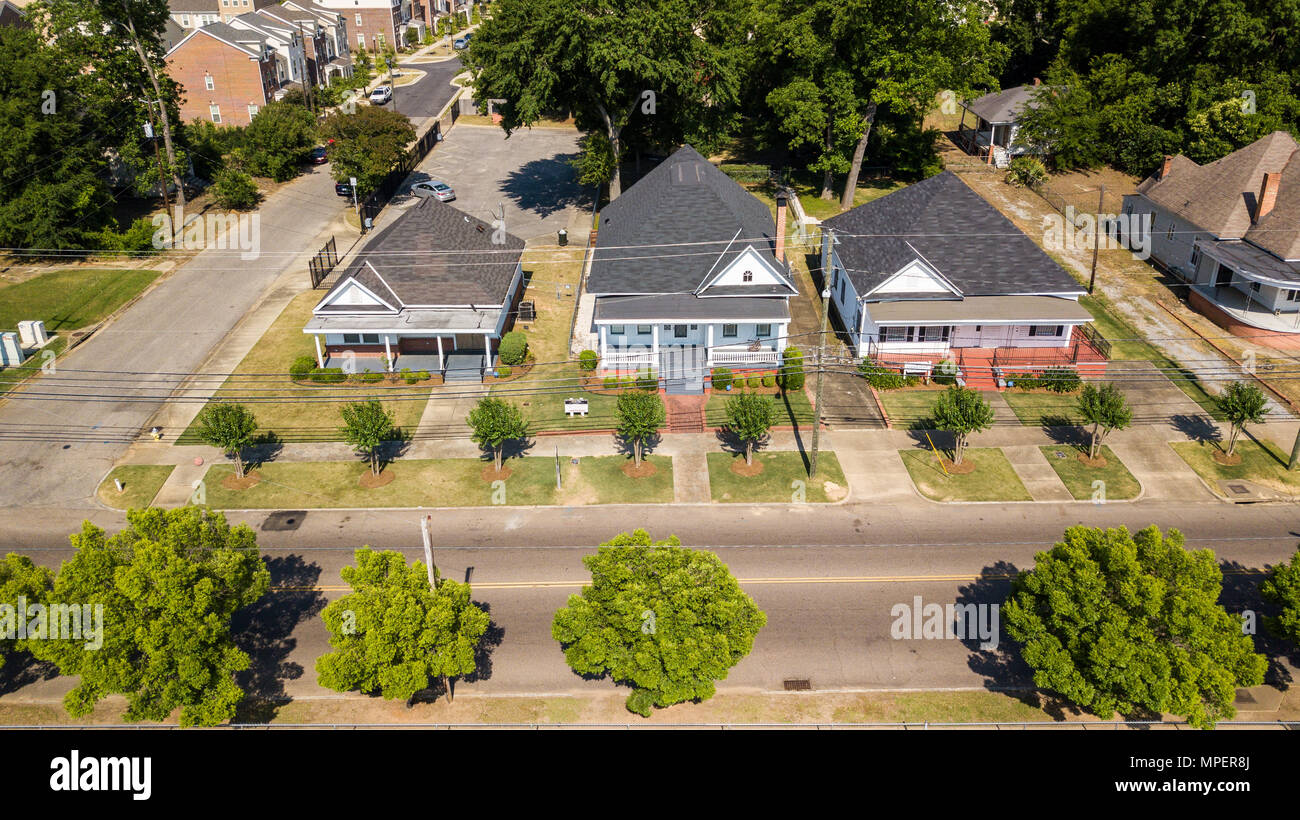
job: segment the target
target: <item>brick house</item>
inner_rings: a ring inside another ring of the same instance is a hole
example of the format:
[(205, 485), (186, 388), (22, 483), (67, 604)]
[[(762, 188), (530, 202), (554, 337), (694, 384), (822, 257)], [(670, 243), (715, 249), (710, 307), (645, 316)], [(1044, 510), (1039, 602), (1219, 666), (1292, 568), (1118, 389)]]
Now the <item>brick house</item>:
[(307, 51), (304, 33), (295, 25), (284, 22), (260, 12), (237, 15), (229, 21), (230, 27), (257, 35), (269, 46), (275, 50), (277, 59), (277, 80), (281, 87), (289, 83), (304, 84), (308, 76)]
[(199, 28), (214, 22), (227, 22), (241, 14), (253, 12), (263, 8), (276, 6), (276, 0), (167, 0), (171, 18), (185, 30)]
[(308, 8), (292, 4), (286, 4), (268, 7), (258, 12), (260, 16), (298, 30), (302, 36), (307, 75), (318, 85), (328, 84), (328, 78), (334, 75), (345, 77), (352, 75), (352, 68), (346, 34), (346, 24), (341, 14), (318, 7)]
[(381, 51), (385, 45), (396, 47), (402, 42), (401, 36), (411, 19), (423, 19), (424, 13), (418, 0), (317, 0), (317, 5), (343, 15), (347, 23), (351, 40), (350, 45), (363, 47), (372, 54)]
[(281, 86), (278, 72), (276, 51), (255, 32), (237, 29), (219, 22), (191, 31), (167, 52), (168, 74), (184, 89), (180, 116), (186, 122), (201, 119), (224, 125), (248, 125), (259, 109), (272, 100)]
[(337, 64), (345, 60), (350, 75), (351, 68), (350, 51), (352, 40), (349, 36), (348, 22), (345, 14), (336, 10), (327, 8), (309, 0), (286, 0), (280, 7), (269, 11), (291, 19), (307, 19), (293, 15), (302, 14), (309, 15), (316, 19), (327, 35), (327, 48), (330, 64)]

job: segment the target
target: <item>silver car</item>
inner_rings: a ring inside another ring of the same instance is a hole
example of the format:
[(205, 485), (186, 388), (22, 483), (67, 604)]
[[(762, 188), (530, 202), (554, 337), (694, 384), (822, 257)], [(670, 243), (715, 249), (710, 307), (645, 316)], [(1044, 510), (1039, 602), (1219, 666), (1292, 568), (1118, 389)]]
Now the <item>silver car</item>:
[(454, 190), (444, 182), (438, 181), (423, 181), (413, 184), (410, 191), (413, 196), (420, 197), (432, 197), (442, 202), (447, 202), (457, 199)]

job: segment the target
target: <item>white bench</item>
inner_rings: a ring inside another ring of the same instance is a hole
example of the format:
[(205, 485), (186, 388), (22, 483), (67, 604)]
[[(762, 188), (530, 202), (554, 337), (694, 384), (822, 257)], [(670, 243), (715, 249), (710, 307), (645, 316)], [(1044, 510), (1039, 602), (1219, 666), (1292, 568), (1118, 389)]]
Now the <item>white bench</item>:
[(912, 375), (929, 376), (934, 368), (932, 362), (908, 362), (903, 364), (903, 376)]
[(567, 417), (572, 417), (577, 415), (586, 416), (589, 410), (589, 405), (587, 399), (577, 399), (572, 398), (564, 400), (564, 409)]

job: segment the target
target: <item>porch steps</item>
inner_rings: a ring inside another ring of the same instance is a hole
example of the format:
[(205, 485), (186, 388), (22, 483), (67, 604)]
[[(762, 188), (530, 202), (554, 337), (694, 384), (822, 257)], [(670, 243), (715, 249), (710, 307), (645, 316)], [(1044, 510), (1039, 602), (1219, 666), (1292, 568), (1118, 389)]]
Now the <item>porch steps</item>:
[(666, 395), (664, 399), (666, 410), (667, 433), (702, 433), (705, 429), (705, 414), (704, 410), (707, 399), (705, 395)]

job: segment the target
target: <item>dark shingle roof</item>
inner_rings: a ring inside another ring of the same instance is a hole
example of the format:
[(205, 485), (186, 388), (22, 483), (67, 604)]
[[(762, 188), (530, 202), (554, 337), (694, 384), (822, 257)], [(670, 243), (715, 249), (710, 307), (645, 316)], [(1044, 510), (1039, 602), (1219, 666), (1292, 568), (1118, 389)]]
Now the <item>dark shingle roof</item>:
[[(334, 289), (342, 287), (353, 278), (385, 301), (399, 300), (398, 309), (404, 305), (456, 305), (499, 306), (505, 301), (524, 247), (524, 240), (507, 233), (503, 244), (492, 243), (493, 226), (445, 204), (426, 197), (410, 208), (376, 236), (356, 258)], [(376, 277), (370, 266), (379, 272), (382, 280)], [(339, 310), (353, 311), (351, 306)]]
[(837, 253), (859, 295), (863, 296), (914, 260), (921, 259), (967, 296), (1078, 292), (1083, 289), (1027, 235), (951, 172), (944, 172), (822, 222), (837, 233)]
[[(711, 272), (716, 273), (747, 247), (752, 245), (777, 271), (785, 272), (774, 256), (775, 225), (768, 207), (720, 171), (689, 145), (673, 154), (600, 211), (597, 242), (586, 290), (595, 294), (695, 292)], [(644, 247), (657, 245), (678, 247)]]
[(1000, 91), (990, 93), (973, 100), (968, 101), (963, 104), (965, 108), (991, 124), (1016, 122), (1026, 106), (1032, 106), (1034, 94), (1041, 90), (1043, 86), (1022, 85)]

